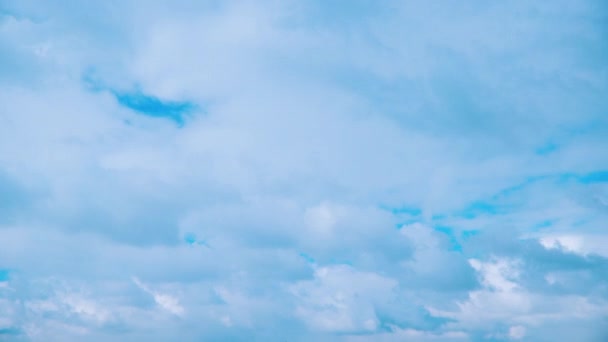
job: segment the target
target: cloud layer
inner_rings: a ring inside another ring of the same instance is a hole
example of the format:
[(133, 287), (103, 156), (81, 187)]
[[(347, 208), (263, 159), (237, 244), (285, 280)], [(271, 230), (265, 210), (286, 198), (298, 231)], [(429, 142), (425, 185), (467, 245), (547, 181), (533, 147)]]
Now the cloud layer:
[(78, 7), (59, 1), (7, 1), (0, 3), (0, 340), (30, 341), (255, 340), (450, 341), (555, 340), (602, 341), (608, 339), (608, 96), (607, 6), (601, 0), (491, 3), (474, 1), (448, 3), (341, 1), (92, 1)]

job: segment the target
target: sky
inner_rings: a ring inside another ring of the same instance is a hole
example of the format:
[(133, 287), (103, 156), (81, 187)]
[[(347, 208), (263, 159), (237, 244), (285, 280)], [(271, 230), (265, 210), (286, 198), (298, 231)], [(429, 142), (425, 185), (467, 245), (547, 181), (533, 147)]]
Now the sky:
[(63, 1), (0, 0), (0, 341), (608, 341), (608, 3), (600, 0), (502, 1), (241, 0)]

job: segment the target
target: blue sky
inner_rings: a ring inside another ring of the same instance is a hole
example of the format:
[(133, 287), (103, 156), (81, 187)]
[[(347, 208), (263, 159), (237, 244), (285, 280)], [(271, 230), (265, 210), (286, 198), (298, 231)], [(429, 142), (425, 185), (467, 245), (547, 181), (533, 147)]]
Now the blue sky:
[(66, 1), (0, 1), (0, 340), (17, 341), (207, 341), (608, 341), (608, 8), (604, 1), (497, 2), (359, 1), (88, 1), (77, 7)]

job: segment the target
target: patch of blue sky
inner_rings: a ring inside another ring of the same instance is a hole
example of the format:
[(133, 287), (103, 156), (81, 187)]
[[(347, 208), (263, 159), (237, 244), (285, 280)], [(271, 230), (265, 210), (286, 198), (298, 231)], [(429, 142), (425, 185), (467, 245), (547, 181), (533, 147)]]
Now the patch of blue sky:
[(551, 179), (554, 176), (550, 175), (537, 175), (533, 176), (527, 177), (524, 181), (512, 186), (510, 186), (501, 190), (489, 198), (492, 200), (495, 200), (512, 194), (516, 192), (520, 191), (533, 184), (543, 180)]
[(8, 270), (0, 269), (0, 282), (3, 282), (9, 280), (9, 274), (10, 272)]
[(446, 214), (433, 214), (431, 217), (432, 220), (435, 221), (442, 220), (448, 218), (448, 215)]
[(602, 171), (597, 171), (586, 174), (578, 177), (579, 182), (585, 184), (600, 183), (604, 183), (608, 182), (608, 170), (600, 170)]
[(487, 202), (481, 201), (476, 201), (469, 205), (463, 210), (456, 214), (456, 215), (464, 218), (471, 219), (484, 215), (496, 215), (501, 212), (500, 208), (496, 205)]
[(419, 208), (407, 206), (395, 207), (393, 207), (385, 205), (380, 205), (379, 208), (383, 210), (391, 212), (393, 215), (397, 215), (404, 214), (414, 216), (419, 216), (422, 214), (422, 210)]
[(479, 235), (480, 231), (478, 230), (462, 230), (460, 234), (462, 239), (465, 240), (466, 240), (472, 237)]
[(183, 126), (186, 116), (193, 112), (196, 108), (196, 105), (190, 102), (184, 101), (172, 101), (162, 100), (154, 96), (146, 94), (138, 90), (130, 92), (126, 92), (112, 91), (112, 92), (119, 104), (141, 114), (152, 117), (163, 118), (167, 118), (172, 120), (180, 126)]
[(398, 230), (399, 230), (406, 226), (420, 222), (420, 219), (418, 218), (411, 218), (413, 219), (405, 220), (400, 220), (399, 222), (395, 223), (394, 227)]
[(3, 327), (5, 328), (0, 328), (0, 338), (2, 335), (7, 336), (15, 336), (23, 334), (21, 333), (23, 332), (19, 329), (14, 327)]
[(450, 244), (450, 246), (448, 250), (453, 251), (462, 252), (462, 245), (459, 240), (453, 228), (445, 226), (434, 226), (433, 229), (438, 232), (442, 233), (446, 235)]
[(179, 101), (162, 99), (151, 94), (147, 94), (138, 87), (130, 91), (125, 91), (113, 89), (97, 76), (95, 68), (91, 68), (83, 73), (81, 80), (87, 90), (94, 92), (110, 92), (119, 104), (139, 114), (159, 118), (167, 118), (175, 122), (180, 126), (184, 125), (186, 117), (199, 108), (196, 104), (188, 101)]
[(458, 320), (447, 317), (441, 317), (433, 316), (428, 310), (428, 308), (419, 308), (420, 311), (422, 311), (422, 315), (424, 318), (424, 325), (421, 327), (430, 327), (428, 328), (436, 329), (449, 323), (454, 322), (458, 322), (456, 321)]
[(544, 228), (548, 228), (554, 225), (556, 221), (554, 220), (549, 219), (538, 222), (533, 227), (534, 230), (540, 230)]
[[(410, 314), (418, 318), (409, 322), (408, 327), (412, 329), (421, 330), (437, 329), (446, 324), (456, 321), (450, 318), (434, 316), (430, 314), (427, 308), (421, 307), (415, 307), (411, 309)], [(403, 326), (403, 321), (399, 317), (395, 317), (391, 315), (388, 315), (381, 311), (377, 312), (377, 317), (380, 322), (379, 330), (381, 331), (388, 332), (393, 331), (394, 328)]]
[(598, 170), (583, 174), (579, 174), (570, 172), (566, 172), (557, 174), (543, 176), (533, 177), (529, 178), (529, 180), (519, 186), (521, 187), (540, 180), (551, 179), (557, 183), (561, 183), (575, 181), (584, 184), (603, 183), (608, 182), (608, 170)]
[(192, 245), (197, 242), (196, 235), (193, 233), (186, 233), (184, 236), (184, 241), (188, 244)]
[(197, 238), (196, 234), (192, 233), (189, 232), (184, 235), (183, 239), (185, 243), (191, 246), (198, 245), (207, 246), (205, 247), (210, 247), (206, 241), (201, 239)]
[(386, 205), (381, 205), (378, 207), (382, 210), (389, 212), (397, 218), (397, 221), (394, 225), (396, 229), (400, 229), (406, 225), (413, 224), (420, 221), (422, 213), (422, 210), (419, 208), (408, 206), (393, 207)]
[(511, 206), (504, 205), (499, 203), (500, 199), (507, 197), (525, 189), (529, 186), (542, 181), (554, 182), (558, 184), (570, 182), (578, 182), (584, 184), (603, 183), (608, 182), (608, 171), (597, 171), (586, 174), (578, 175), (575, 173), (565, 173), (542, 175), (531, 176), (520, 183), (503, 189), (484, 200), (475, 201), (466, 207), (461, 211), (456, 213), (456, 216), (472, 219), (484, 215), (498, 215), (516, 209)]
[(608, 182), (608, 170), (599, 170), (583, 174), (579, 174), (571, 172), (567, 172), (548, 174), (531, 176), (527, 178), (522, 182), (516, 185), (503, 189), (491, 197), (491, 199), (496, 199), (500, 197), (505, 196), (524, 189), (528, 186), (541, 181), (551, 181), (557, 183), (557, 184), (570, 182), (574, 181), (585, 184)]
[(411, 206), (398, 206), (396, 207), (382, 204), (377, 207), (380, 209), (391, 213), (397, 220), (394, 226), (396, 229), (400, 229), (406, 225), (413, 224), (420, 221), (422, 213), (422, 209)]
[(315, 264), (316, 262), (316, 261), (313, 257), (306, 253), (302, 252), (300, 252), (299, 255), (301, 257), (308, 263), (311, 264)]

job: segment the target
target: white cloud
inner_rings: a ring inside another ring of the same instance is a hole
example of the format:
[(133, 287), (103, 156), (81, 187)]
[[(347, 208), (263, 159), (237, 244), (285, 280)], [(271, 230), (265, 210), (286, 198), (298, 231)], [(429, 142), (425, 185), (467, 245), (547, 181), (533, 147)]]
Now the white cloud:
[[(564, 296), (531, 292), (520, 284), (520, 269), (523, 261), (496, 258), (486, 261), (471, 259), (471, 264), (478, 273), (481, 279), (482, 289), (470, 291), (466, 301), (458, 302), (456, 311), (440, 310), (433, 307), (427, 308), (433, 316), (450, 318), (455, 321), (445, 325), (452, 329), (470, 329), (475, 328), (485, 330), (489, 332), (488, 336), (506, 336), (512, 339), (522, 339), (527, 333), (528, 329), (536, 329), (552, 322), (566, 322), (572, 320), (592, 320), (598, 312), (607, 311), (606, 300), (595, 302), (583, 296), (578, 295)], [(491, 326), (504, 325), (511, 325), (506, 333), (492, 331)]]
[(319, 205), (308, 209), (307, 209), (305, 213), (305, 218), (310, 229), (312, 233), (324, 236), (331, 236), (334, 226), (339, 218), (339, 209), (334, 208), (327, 203), (323, 203)]
[(562, 235), (550, 234), (540, 238), (539, 241), (545, 248), (549, 249), (562, 248), (567, 251), (583, 255), (596, 254), (604, 257), (608, 257), (608, 236), (601, 234), (566, 234)]
[(519, 326), (513, 326), (509, 328), (509, 337), (512, 339), (518, 340), (524, 338), (526, 334), (526, 328), (518, 325)]
[(297, 299), (296, 315), (307, 323), (311, 328), (324, 331), (341, 332), (376, 331), (379, 323), (375, 310), (375, 305), (389, 301), (396, 286), (396, 281), (373, 273), (359, 272), (347, 266), (318, 267), (315, 271), (315, 280), (298, 282), (290, 287), (290, 291)]
[(160, 307), (169, 312), (177, 316), (181, 316), (185, 314), (185, 310), (184, 309), (177, 298), (171, 295), (162, 293), (151, 289), (137, 278), (132, 278), (133, 282), (141, 289), (152, 296), (154, 300)]

